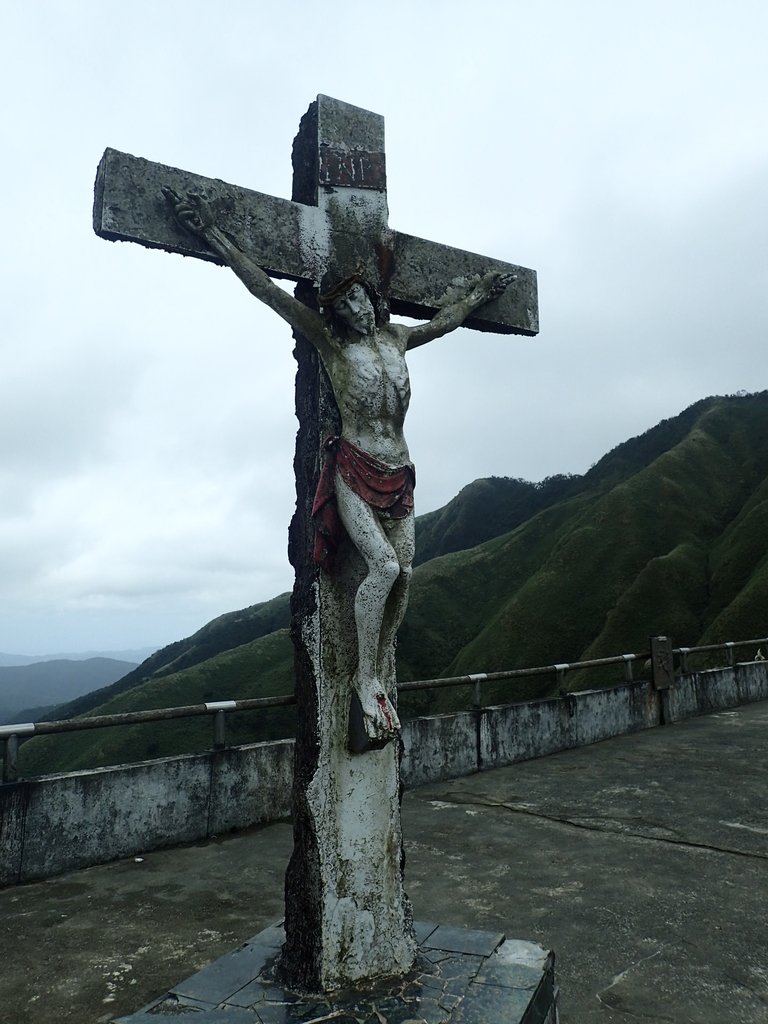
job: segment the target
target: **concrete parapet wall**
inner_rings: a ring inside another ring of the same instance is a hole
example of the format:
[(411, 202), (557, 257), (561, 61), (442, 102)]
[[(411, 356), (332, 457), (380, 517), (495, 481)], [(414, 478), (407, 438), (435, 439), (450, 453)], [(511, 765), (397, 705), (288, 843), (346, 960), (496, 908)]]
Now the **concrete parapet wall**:
[(659, 699), (650, 683), (641, 681), (598, 690), (584, 691), (553, 699), (524, 702), (483, 709), (480, 730), (480, 769), (490, 769), (549, 754), (576, 746), (586, 745), (615, 736), (660, 725)]
[(478, 770), (477, 744), (477, 715), (471, 711), (462, 713), (440, 715), (408, 720), (403, 723), (403, 754), (401, 764), (401, 779), (407, 788), (471, 774)]
[(211, 775), (207, 836), (220, 835), (232, 830), (245, 828), (255, 824), (287, 818), (290, 814), (291, 792), (293, 774), (294, 740), (279, 740), (226, 749), (212, 754)]
[(670, 723), (706, 713), (753, 702), (768, 699), (768, 662), (739, 663), (734, 667), (709, 670), (678, 677), (673, 688), (664, 692), (665, 713), (664, 722)]
[(0, 886), (32, 880), (170, 845), (200, 840), (235, 829), (289, 816), (293, 758), (293, 740), (283, 740), (75, 773), (46, 776), (0, 786)]
[[(289, 817), (294, 741), (282, 740), (83, 772), (46, 776), (0, 786), (0, 886), (28, 881), (170, 845), (205, 839), (231, 830)], [(549, 699), (485, 708), (479, 711), (426, 717), (404, 723), (401, 777), (407, 788), (515, 763), (686, 718), (768, 698), (768, 661), (680, 676), (670, 690), (655, 691), (650, 682), (641, 681)]]

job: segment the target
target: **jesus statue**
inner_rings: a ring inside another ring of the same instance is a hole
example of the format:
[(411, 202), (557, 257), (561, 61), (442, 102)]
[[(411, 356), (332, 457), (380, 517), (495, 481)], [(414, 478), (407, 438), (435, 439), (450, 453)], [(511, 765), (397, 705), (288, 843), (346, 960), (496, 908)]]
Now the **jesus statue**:
[(341, 434), (325, 439), (325, 461), (314, 502), (315, 560), (325, 571), (333, 572), (333, 556), (345, 533), (364, 560), (367, 571), (355, 594), (354, 609), (358, 651), (352, 691), (359, 701), (365, 732), (372, 746), (392, 740), (401, 726), (392, 698), (382, 680), (393, 679), (395, 636), (405, 612), (414, 554), (415, 531), (413, 505), (415, 476), (404, 434), (404, 422), (411, 396), (406, 351), (456, 330), (476, 309), (500, 295), (515, 277), (511, 274), (494, 272), (458, 282), (447, 291), (433, 320), (414, 326), (391, 323), (374, 288), (355, 271), (318, 298), (321, 312), (315, 311), (284, 291), (215, 224), (211, 208), (202, 195), (189, 191), (183, 197), (167, 187), (163, 190), (180, 225), (201, 239), (231, 268), (254, 296), (263, 301), (315, 347), (326, 372), (340, 413)]

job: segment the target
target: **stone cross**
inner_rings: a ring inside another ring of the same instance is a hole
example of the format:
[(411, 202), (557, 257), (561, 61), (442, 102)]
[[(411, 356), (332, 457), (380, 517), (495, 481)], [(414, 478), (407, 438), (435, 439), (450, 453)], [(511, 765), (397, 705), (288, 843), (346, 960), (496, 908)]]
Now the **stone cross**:
[[(286, 876), (286, 938), (281, 967), (285, 981), (307, 991), (326, 991), (378, 977), (402, 974), (412, 965), (415, 951), (410, 905), (403, 888), (398, 742), (377, 742), (361, 711), (354, 684), (359, 660), (355, 597), (368, 570), (359, 550), (343, 540), (332, 573), (320, 571), (313, 560), (314, 532), (312, 509), (326, 437), (340, 434), (340, 414), (327, 366), (301, 324), (323, 341), (319, 315), (282, 312), (287, 300), (270, 298), (264, 274), (297, 282), (296, 297), (317, 310), (319, 293), (328, 292), (350, 275), (367, 282), (390, 312), (427, 320), (444, 315), (446, 289), (466, 290), (479, 277), (514, 276), (514, 285), (475, 301), (463, 322), (476, 330), (533, 335), (538, 329), (535, 272), (397, 232), (388, 228), (383, 117), (321, 95), (304, 116), (293, 149), (293, 200), (283, 200), (107, 149), (97, 173), (93, 229), (104, 238), (127, 241), (223, 263), (228, 252), (261, 270), (235, 270), (250, 289), (293, 324), (298, 364), (296, 402), (299, 425), (296, 450), (297, 508), (289, 532), (289, 555), (296, 574), (292, 605), (296, 695), (299, 709), (293, 798), (294, 850)], [(216, 223), (212, 233), (191, 234), (179, 219), (189, 196), (202, 196)], [(396, 687), (392, 639), (392, 658), (380, 657), (383, 693), (394, 702)], [(414, 331), (408, 348), (430, 338)], [(175, 217), (168, 196), (178, 199)]]

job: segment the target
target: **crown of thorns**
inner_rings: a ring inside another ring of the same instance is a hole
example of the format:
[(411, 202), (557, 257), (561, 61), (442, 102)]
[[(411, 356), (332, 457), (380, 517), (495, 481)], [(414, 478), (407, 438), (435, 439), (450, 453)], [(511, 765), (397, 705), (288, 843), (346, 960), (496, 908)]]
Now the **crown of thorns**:
[(341, 280), (331, 290), (326, 293), (319, 295), (319, 301), (322, 306), (327, 306), (331, 305), (354, 285), (359, 284), (365, 286), (367, 283), (365, 278), (359, 269)]

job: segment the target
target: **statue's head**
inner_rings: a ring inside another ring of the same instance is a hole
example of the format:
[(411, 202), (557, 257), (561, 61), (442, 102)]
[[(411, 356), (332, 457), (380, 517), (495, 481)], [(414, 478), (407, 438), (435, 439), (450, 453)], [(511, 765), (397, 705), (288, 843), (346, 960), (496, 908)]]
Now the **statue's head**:
[(380, 306), (379, 297), (369, 282), (356, 272), (340, 281), (336, 286), (326, 293), (318, 297), (323, 308), (330, 311), (332, 316), (339, 321), (349, 330), (361, 335), (371, 335), (380, 319)]

